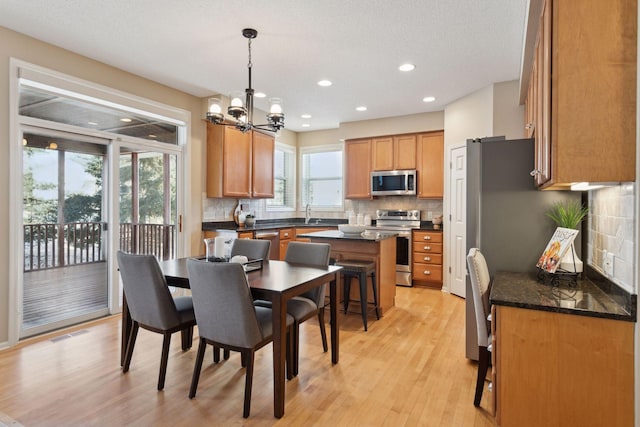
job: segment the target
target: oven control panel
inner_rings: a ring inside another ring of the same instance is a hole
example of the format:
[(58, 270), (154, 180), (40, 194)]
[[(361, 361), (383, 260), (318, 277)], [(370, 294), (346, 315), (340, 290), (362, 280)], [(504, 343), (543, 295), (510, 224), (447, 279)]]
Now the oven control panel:
[(420, 210), (389, 210), (385, 209), (383, 210), (377, 210), (376, 215), (377, 219), (389, 220), (404, 221), (420, 221)]

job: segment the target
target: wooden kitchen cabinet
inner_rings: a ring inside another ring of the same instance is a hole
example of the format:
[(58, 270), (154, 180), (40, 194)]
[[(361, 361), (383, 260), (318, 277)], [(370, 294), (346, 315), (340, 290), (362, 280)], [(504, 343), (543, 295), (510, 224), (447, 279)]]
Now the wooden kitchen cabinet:
[(345, 199), (371, 199), (370, 179), (372, 154), (371, 153), (371, 139), (356, 139), (345, 141)]
[(540, 19), (534, 54), (532, 72), (525, 104), (526, 124), (534, 124), (531, 133), (536, 139), (536, 159), (533, 174), (542, 189), (566, 189), (575, 182), (622, 182), (635, 180), (636, 114), (637, 52), (637, 2), (629, 0), (613, 0), (606, 2), (595, 0), (572, 1), (568, 0), (543, 0), (542, 16), (529, 19)]
[(279, 250), (280, 260), (284, 260), (285, 258), (288, 245), (295, 237), (295, 230), (291, 228), (279, 229)]
[(412, 278), (415, 284), (424, 284), (431, 287), (442, 287), (442, 232), (434, 231), (413, 231)]
[(631, 426), (634, 422), (634, 323), (625, 321), (497, 305), (492, 312), (493, 344), (493, 388), (496, 400), (496, 423), (502, 427), (551, 426)]
[(274, 194), (273, 173), (275, 141), (274, 136), (256, 131), (243, 133), (232, 126), (223, 126), (207, 123), (207, 197), (264, 198), (272, 198)]
[(416, 197), (426, 199), (442, 199), (444, 191), (444, 131), (438, 131), (417, 134), (417, 177), (418, 183), (417, 187), (418, 193)]
[(372, 139), (372, 171), (379, 171), (405, 169), (416, 169), (416, 134), (408, 134), (406, 135), (398, 135), (382, 137), (377, 137)]

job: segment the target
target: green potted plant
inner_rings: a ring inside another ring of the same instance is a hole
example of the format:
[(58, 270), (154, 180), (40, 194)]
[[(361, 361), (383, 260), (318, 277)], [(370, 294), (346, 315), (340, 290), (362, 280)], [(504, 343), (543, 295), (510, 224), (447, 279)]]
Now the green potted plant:
[[(546, 214), (550, 218), (556, 223), (558, 227), (573, 229), (577, 230), (580, 224), (587, 215), (589, 211), (588, 207), (583, 206), (580, 201), (575, 200), (570, 202), (555, 202)], [(571, 272), (579, 273), (583, 271), (583, 264), (576, 254), (573, 242), (570, 249), (564, 255), (558, 268)]]
[(555, 202), (546, 214), (550, 218), (560, 227), (573, 229), (577, 229), (581, 222), (588, 214), (588, 207), (584, 207), (578, 200), (570, 202)]

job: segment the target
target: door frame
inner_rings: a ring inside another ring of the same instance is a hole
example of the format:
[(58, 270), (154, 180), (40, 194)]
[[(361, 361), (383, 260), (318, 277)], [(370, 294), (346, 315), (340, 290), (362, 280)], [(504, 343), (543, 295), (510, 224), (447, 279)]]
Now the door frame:
[[(185, 209), (191, 203), (188, 191), (189, 151), (188, 137), (191, 133), (191, 117), (190, 112), (51, 70), (10, 57), (9, 118), (9, 230), (8, 234), (9, 250), (7, 255), (9, 279), (7, 304), (8, 308), (7, 326), (8, 330), (8, 341), (0, 343), (0, 348), (14, 346), (19, 340), (22, 312), (23, 250), (12, 250), (21, 247), (22, 238), (22, 197), (23, 193), (22, 160), (23, 147), (20, 141), (24, 126), (33, 126), (49, 130), (110, 140), (107, 150), (108, 159), (117, 159), (122, 145), (131, 145), (165, 153), (178, 155), (177, 174), (178, 184), (177, 216), (179, 224), (176, 253), (181, 257), (189, 247), (189, 237), (186, 231), (190, 229)], [(118, 105), (131, 110), (166, 118), (179, 124), (179, 143), (175, 145), (151, 141), (27, 117), (19, 116), (19, 87), (21, 78), (42, 83), (49, 86), (99, 99), (110, 105)], [(118, 294), (114, 290), (119, 288), (117, 281), (119, 276), (116, 261), (118, 227), (109, 227), (108, 240), (109, 313), (113, 314), (121, 312)], [(117, 161), (110, 161), (108, 165), (109, 191), (106, 215), (112, 223), (119, 224), (118, 193), (119, 170)]]

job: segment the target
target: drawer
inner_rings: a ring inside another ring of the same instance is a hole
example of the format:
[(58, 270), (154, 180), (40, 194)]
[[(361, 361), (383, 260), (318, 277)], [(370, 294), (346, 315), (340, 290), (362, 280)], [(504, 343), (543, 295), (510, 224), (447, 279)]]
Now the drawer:
[(414, 263), (413, 268), (412, 274), (413, 280), (440, 282), (442, 281), (442, 266), (440, 265), (432, 264)]
[(413, 235), (414, 239), (414, 242), (425, 242), (442, 243), (442, 233), (440, 232), (415, 231)]
[(420, 252), (415, 254), (413, 261), (416, 263), (434, 264), (441, 265), (442, 263), (442, 255), (433, 253), (424, 253)]
[(288, 229), (283, 229), (279, 230), (279, 236), (280, 240), (288, 240), (293, 238), (294, 236), (294, 230), (291, 228), (286, 228)]
[(427, 253), (431, 253), (442, 254), (442, 243), (433, 243), (421, 241), (415, 242), (414, 240), (413, 244), (413, 248), (414, 252)]

